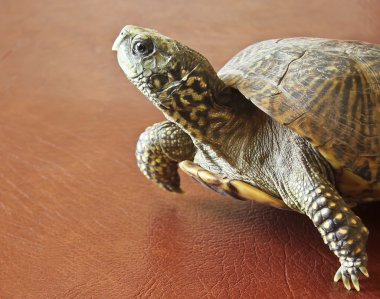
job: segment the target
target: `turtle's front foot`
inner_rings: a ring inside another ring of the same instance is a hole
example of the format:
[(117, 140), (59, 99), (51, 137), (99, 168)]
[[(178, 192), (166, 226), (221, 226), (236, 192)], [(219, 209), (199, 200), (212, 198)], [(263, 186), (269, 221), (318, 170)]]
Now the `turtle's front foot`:
[(351, 290), (350, 280), (356, 290), (360, 292), (359, 280), (360, 272), (367, 277), (369, 276), (366, 266), (367, 258), (368, 257), (364, 256), (361, 258), (349, 258), (347, 257), (341, 260), (341, 266), (337, 271), (334, 277), (334, 282), (338, 282), (341, 278), (344, 285), (347, 290)]
[(188, 159), (192, 159), (196, 151), (191, 138), (175, 124), (168, 121), (164, 121), (147, 128), (140, 136), (137, 143), (136, 152), (137, 164), (143, 174), (160, 187), (168, 191), (182, 193), (180, 186), (180, 178), (177, 171), (178, 167), (178, 162)]

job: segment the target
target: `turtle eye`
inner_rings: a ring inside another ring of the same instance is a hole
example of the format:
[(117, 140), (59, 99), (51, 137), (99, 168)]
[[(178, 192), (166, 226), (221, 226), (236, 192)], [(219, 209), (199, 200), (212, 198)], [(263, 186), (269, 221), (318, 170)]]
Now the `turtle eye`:
[(154, 51), (154, 45), (151, 39), (147, 39), (145, 40), (139, 40), (134, 43), (132, 49), (133, 53), (140, 56), (146, 56), (150, 54)]

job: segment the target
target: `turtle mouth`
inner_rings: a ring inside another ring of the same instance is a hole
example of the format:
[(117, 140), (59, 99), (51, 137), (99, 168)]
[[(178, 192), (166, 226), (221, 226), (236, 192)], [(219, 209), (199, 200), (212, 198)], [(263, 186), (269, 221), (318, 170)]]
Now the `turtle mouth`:
[(143, 75), (142, 73), (138, 74), (137, 73), (133, 75), (127, 75), (127, 78), (134, 83), (134, 80), (140, 80), (144, 77), (141, 75)]

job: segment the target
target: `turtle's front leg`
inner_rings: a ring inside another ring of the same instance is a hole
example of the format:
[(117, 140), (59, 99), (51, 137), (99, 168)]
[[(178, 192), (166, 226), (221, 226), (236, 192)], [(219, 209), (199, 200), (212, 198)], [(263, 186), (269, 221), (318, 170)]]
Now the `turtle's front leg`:
[(339, 259), (341, 265), (334, 277), (334, 281), (338, 282), (341, 278), (346, 289), (351, 290), (350, 280), (357, 291), (360, 290), (358, 279), (361, 273), (368, 277), (368, 273), (366, 267), (367, 263), (366, 244), (368, 236), (368, 230), (364, 225), (359, 217), (355, 215), (334, 187), (328, 180), (324, 180), (319, 176), (314, 180), (309, 175), (298, 181), (292, 189), (297, 191), (292, 194), (297, 196), (298, 205), (303, 208), (300, 210), (309, 217), (317, 228), (321, 235), (324, 241)]
[(143, 174), (149, 179), (165, 190), (173, 192), (182, 192), (180, 188), (180, 178), (178, 172), (178, 162), (185, 160), (193, 160), (195, 153), (195, 147), (190, 137), (174, 123), (168, 121), (164, 121), (147, 128), (140, 136), (137, 143), (136, 155), (138, 166)]

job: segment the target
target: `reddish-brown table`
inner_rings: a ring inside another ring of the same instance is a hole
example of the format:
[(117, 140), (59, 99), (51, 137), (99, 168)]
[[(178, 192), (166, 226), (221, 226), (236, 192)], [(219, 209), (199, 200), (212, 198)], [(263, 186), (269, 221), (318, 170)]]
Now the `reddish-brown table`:
[(253, 42), (274, 37), (313, 36), (362, 40), (380, 43), (380, 4), (377, 0), (355, 1), (334, 0), (310, 1), (297, 0), (235, 1), (102, 1), (98, 0), (58, 1), (22, 1), (0, 0), (0, 298), (248, 298), (283, 297), (326, 298), (374, 298), (380, 296), (380, 204), (365, 206), (356, 210), (371, 231), (368, 246), (370, 279), (361, 281), (362, 291), (359, 295), (331, 282), (338, 264), (336, 258), (327, 249), (310, 221), (301, 215), (251, 203), (234, 201), (206, 190), (184, 177), (184, 187), (188, 192), (181, 196), (168, 194), (156, 188), (139, 173), (134, 156), (136, 138), (147, 126), (164, 118), (124, 77), (110, 48), (114, 39), (124, 24), (135, 24), (155, 28), (188, 44), (206, 55), (217, 69), (242, 47)]

